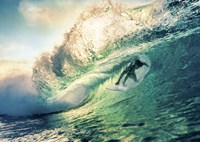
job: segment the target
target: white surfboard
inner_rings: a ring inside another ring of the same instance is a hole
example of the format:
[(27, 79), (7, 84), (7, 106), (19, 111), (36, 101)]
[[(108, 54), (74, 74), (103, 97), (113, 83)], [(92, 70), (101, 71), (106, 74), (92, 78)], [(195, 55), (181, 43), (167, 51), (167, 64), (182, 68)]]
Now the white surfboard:
[(113, 86), (111, 85), (106, 88), (106, 89), (114, 91), (127, 91), (129, 88), (125, 86), (121, 85), (114, 86), (113, 84)]

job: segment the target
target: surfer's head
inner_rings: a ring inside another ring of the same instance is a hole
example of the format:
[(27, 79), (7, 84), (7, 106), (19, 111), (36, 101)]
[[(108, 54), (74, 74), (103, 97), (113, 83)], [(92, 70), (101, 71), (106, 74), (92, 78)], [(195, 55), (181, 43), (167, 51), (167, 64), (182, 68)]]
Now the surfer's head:
[(141, 64), (141, 61), (138, 59), (136, 59), (135, 62), (135, 64)]

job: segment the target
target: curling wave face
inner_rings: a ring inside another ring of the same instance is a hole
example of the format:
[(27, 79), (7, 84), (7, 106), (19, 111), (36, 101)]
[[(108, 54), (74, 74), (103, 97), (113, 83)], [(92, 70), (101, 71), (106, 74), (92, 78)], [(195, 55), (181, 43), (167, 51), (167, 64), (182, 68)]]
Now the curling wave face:
[[(70, 41), (66, 40), (62, 46), (56, 48), (52, 54), (45, 53), (39, 58), (34, 67), (33, 79), (36, 83), (36, 91), (28, 89), (29, 94), (36, 94), (41, 98), (43, 102), (39, 103), (49, 112), (64, 110), (68, 108), (75, 108), (66, 112), (42, 116), (42, 117), (23, 120), (18, 120), (8, 128), (9, 123), (1, 121), (0, 135), (8, 139), (26, 141), (31, 139), (41, 141), (101, 141), (195, 141), (199, 140), (200, 129), (199, 125), (200, 115), (199, 98), (200, 78), (200, 47), (200, 24), (199, 2), (194, 0), (183, 1), (169, 0), (156, 7), (156, 2), (147, 6), (131, 9), (123, 13), (118, 12), (112, 17), (129, 14), (129, 20), (138, 15), (138, 21), (136, 20), (142, 28), (107, 43), (102, 50), (91, 52), (88, 44), (84, 44), (84, 48), (86, 53), (93, 53), (91, 58), (85, 53), (80, 53), (85, 55), (79, 61), (78, 49), (74, 50), (76, 41), (71, 49), (70, 42), (83, 39), (78, 33), (75, 39), (75, 34), (82, 24), (76, 25), (72, 31), (67, 35)], [(147, 75), (137, 87), (131, 89), (126, 92), (114, 92), (106, 89), (107, 86), (117, 80), (123, 68), (138, 56), (152, 65)], [(34, 132), (29, 135), (22, 133), (25, 128)], [(91, 15), (83, 16), (83, 22), (89, 20)], [(21, 123), (25, 124), (22, 129), (17, 129)], [(33, 119), (37, 129), (30, 127), (33, 123)], [(3, 113), (12, 114), (10, 112), (5, 109)], [(84, 43), (89, 43), (84, 38)], [(101, 13), (100, 17), (106, 15)], [(151, 14), (153, 18), (149, 18)], [(160, 18), (164, 15), (164, 19)], [(31, 112), (29, 108), (26, 110)], [(71, 38), (70, 34), (74, 35)]]
[[(24, 82), (28, 80), (28, 84), (34, 88), (28, 88), (22, 93), (20, 91), (16, 93), (16, 89), (10, 93), (5, 93), (6, 88), (2, 94), (4, 100), (12, 96), (15, 98), (16, 94), (24, 94), (23, 97), (14, 103), (14, 99), (7, 104), (23, 104), (20, 108), (9, 110), (3, 108), (0, 112), (1, 114), (18, 115), (30, 115), (34, 114), (47, 113), (64, 110), (78, 106), (90, 101), (101, 84), (111, 79), (111, 83), (120, 72), (123, 67), (137, 56), (144, 54), (150, 58), (154, 67), (159, 64), (162, 68), (169, 63), (173, 63), (166, 55), (173, 50), (175, 57), (179, 59), (180, 53), (187, 54), (187, 47), (179, 49), (170, 49), (167, 45), (177, 40), (181, 40), (185, 37), (190, 36), (193, 34), (198, 34), (199, 20), (198, 2), (192, 1), (168, 1), (164, 2), (158, 1), (148, 5), (136, 8), (123, 7), (118, 10), (113, 10), (109, 5), (97, 6), (98, 12), (95, 12), (90, 9), (82, 14), (75, 25), (70, 32), (65, 35), (66, 38), (61, 46), (55, 47), (52, 53), (44, 53), (38, 58), (34, 65), (32, 78), (31, 76), (25, 77)], [(24, 88), (21, 86), (16, 87), (16, 86), (12, 79), (7, 86), (11, 84), (17, 88)], [(148, 76), (158, 76), (160, 75), (155, 73), (160, 71), (154, 69), (154, 73)], [(24, 98), (28, 101), (31, 95), (33, 102), (25, 101), (26, 103), (21, 102)], [(187, 67), (188, 63), (178, 63), (179, 67), (183, 65)], [(162, 54), (166, 63), (160, 63)], [(161, 78), (157, 77), (153, 81), (157, 81)], [(5, 102), (2, 108), (7, 107)], [(21, 108), (25, 108), (24, 112)], [(39, 108), (33, 110), (31, 108)], [(19, 81), (21, 77), (17, 77), (19, 79)], [(5, 96), (5, 94), (10, 94)]]

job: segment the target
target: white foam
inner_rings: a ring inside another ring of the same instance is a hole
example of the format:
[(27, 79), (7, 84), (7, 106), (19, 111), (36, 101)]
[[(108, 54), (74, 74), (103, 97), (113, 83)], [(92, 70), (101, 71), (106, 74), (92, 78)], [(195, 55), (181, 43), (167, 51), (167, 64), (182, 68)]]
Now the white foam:
[(0, 64), (2, 68), (0, 71), (0, 114), (8, 115), (23, 116), (38, 114), (49, 113), (57, 111), (59, 111), (77, 106), (87, 97), (87, 90), (84, 84), (79, 83), (81, 82), (76, 82), (72, 84), (66, 89), (57, 94), (53, 94), (53, 97), (51, 97), (44, 99), (38, 92), (36, 88), (35, 84), (32, 80), (32, 70), (31, 66), (27, 66), (25, 63), (9, 62), (0, 61)]
[(47, 103), (47, 108), (51, 111), (58, 111), (62, 110), (67, 109), (78, 106), (87, 96), (87, 91), (86, 87), (82, 84), (78, 84), (74, 83), (73, 84), (69, 86), (69, 87), (58, 94), (50, 98), (48, 98)]
[(31, 80), (31, 76), (30, 76), (26, 74), (20, 74), (14, 75), (10, 74), (10, 75), (5, 77), (5, 78), (0, 80), (0, 114), (15, 115), (29, 115), (39, 113), (41, 113), (45, 111), (45, 107), (44, 109), (42, 98), (39, 98), (41, 97), (37, 95), (36, 91), (33, 86), (33, 82)]

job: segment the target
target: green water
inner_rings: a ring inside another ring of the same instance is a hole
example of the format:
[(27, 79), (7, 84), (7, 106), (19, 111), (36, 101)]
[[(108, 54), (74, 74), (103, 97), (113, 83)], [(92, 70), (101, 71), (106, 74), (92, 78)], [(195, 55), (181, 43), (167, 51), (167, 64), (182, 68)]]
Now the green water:
[[(151, 30), (142, 31), (136, 34), (130, 35), (108, 45), (108, 49), (103, 52), (99, 52), (92, 62), (75, 78), (70, 81), (84, 81), (88, 91), (88, 96), (85, 101), (75, 108), (58, 113), (39, 116), (34, 116), (22, 119), (20, 118), (0, 117), (1, 126), (0, 131), (0, 137), (2, 140), (25, 141), (60, 141), (103, 142), (101, 141), (110, 142), (162, 142), (193, 141), (195, 142), (200, 140), (200, 98), (199, 94), (200, 90), (200, 49), (199, 47), (200, 43), (199, 14), (198, 10), (199, 6), (192, 7), (190, 12), (182, 19), (176, 22), (176, 24), (170, 27), (161, 26)], [(118, 79), (119, 75), (125, 66), (137, 56), (141, 55), (148, 57), (151, 63), (150, 71), (139, 85), (124, 92), (117, 92), (105, 89), (106, 87), (113, 83)], [(187, 11), (187, 7), (182, 8)], [(67, 79), (62, 81), (67, 83)]]

